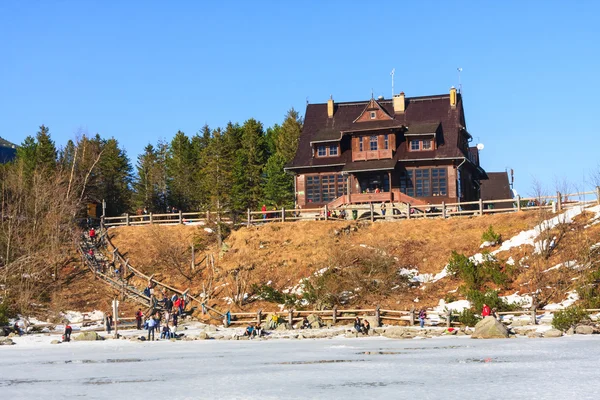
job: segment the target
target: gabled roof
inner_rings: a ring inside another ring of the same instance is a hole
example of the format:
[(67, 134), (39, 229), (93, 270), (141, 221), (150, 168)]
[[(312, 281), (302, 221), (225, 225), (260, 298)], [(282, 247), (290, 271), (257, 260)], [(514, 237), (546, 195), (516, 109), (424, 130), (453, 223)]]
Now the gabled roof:
[[(372, 97), (367, 105), (360, 114), (352, 123), (363, 122), (369, 122), (385, 120), (390, 120), (394, 118)], [(371, 112), (376, 111), (376, 115), (375, 119), (366, 119), (365, 112)]]
[(500, 200), (513, 198), (512, 192), (510, 186), (507, 172), (488, 172), (487, 174), (489, 179), (481, 181), (481, 200)]
[(457, 107), (451, 107), (449, 94), (432, 96), (410, 97), (405, 98), (405, 113), (394, 114), (393, 100), (380, 100), (375, 102), (390, 118), (360, 122), (355, 122), (365, 111), (370, 106), (375, 106), (372, 101), (344, 102), (335, 104), (333, 117), (329, 119), (327, 111), (327, 103), (311, 104), (307, 105), (303, 128), (295, 158), (285, 169), (291, 169), (334, 164), (344, 164), (351, 161), (351, 151), (343, 151), (338, 158), (312, 158), (312, 143), (325, 141), (340, 140), (345, 135), (371, 130), (393, 131), (398, 132), (408, 127), (407, 133), (419, 132), (428, 133), (435, 128), (438, 149), (430, 151), (412, 152), (406, 151), (406, 146), (399, 146), (395, 154), (394, 160), (404, 160), (430, 158), (461, 158), (466, 156), (458, 146), (458, 131), (465, 128), (464, 114), (461, 94), (457, 95)]

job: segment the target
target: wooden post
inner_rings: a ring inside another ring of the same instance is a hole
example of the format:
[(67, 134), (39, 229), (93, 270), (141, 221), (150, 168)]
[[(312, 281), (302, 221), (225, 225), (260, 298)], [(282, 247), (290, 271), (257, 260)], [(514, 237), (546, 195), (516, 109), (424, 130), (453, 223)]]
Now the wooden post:
[(293, 326), (293, 311), (295, 310), (291, 309), (290, 309), (288, 313), (288, 322), (290, 326)]
[(114, 263), (116, 259), (116, 254), (118, 250), (118, 248), (114, 248), (112, 256), (113, 256), (112, 262)]
[(194, 271), (195, 269), (195, 248), (193, 244), (191, 246), (191, 270)]
[(337, 306), (334, 306), (332, 312), (332, 321), (333, 325), (335, 325), (337, 321)]
[(378, 304), (375, 311), (376, 323), (376, 327), (380, 327), (381, 325), (380, 307)]
[(179, 210), (179, 224), (183, 224), (183, 219), (182, 210)]
[(531, 321), (533, 325), (535, 325), (537, 324), (536, 313), (536, 308), (535, 304), (532, 304), (531, 311)]
[(411, 305), (410, 316), (409, 314), (410, 322), (410, 326), (414, 326), (415, 320), (415, 316), (414, 314), (415, 310), (415, 306), (413, 305)]
[(102, 216), (101, 215), (100, 224), (100, 228), (103, 229), (105, 228), (105, 223), (104, 218), (106, 217)]
[(225, 315), (224, 320), (224, 326), (225, 328), (229, 327), (229, 320), (228, 316), (230, 315), (230, 311), (228, 310)]
[(600, 186), (597, 186), (596, 189), (597, 202), (600, 206)]
[(325, 204), (324, 209), (324, 216), (325, 220), (328, 220), (328, 206), (329, 205)]
[(129, 213), (127, 213), (126, 216), (126, 226), (130, 226), (130, 222)]
[(150, 224), (153, 224), (153, 214), (151, 211), (149, 214), (150, 222)]
[(206, 214), (206, 222), (209, 223), (210, 221), (210, 211), (207, 211)]
[(452, 313), (450, 309), (448, 309), (446, 313), (446, 327), (449, 328), (451, 327), (451, 313)]
[(247, 226), (249, 227), (251, 224), (251, 212), (249, 208), (247, 210)]
[(479, 211), (480, 215), (483, 215), (483, 201), (480, 197), (479, 202)]
[(521, 211), (521, 196), (519, 195), (517, 195), (517, 211)]
[(445, 219), (446, 219), (446, 208), (445, 201), (443, 201), (442, 204), (442, 218)]
[(557, 192), (557, 210), (558, 212), (562, 211), (562, 196), (560, 192)]
[(407, 203), (407, 219), (410, 219), (411, 217), (411, 204), (409, 203)]
[(257, 324), (260, 325), (262, 320), (262, 310), (259, 310), (257, 313)]
[(282, 207), (281, 214), (281, 221), (284, 222), (285, 222), (285, 207)]
[(119, 301), (115, 298), (112, 303), (113, 313), (113, 320), (115, 325), (114, 336), (115, 339), (118, 338), (118, 319), (119, 321), (118, 313)]
[(374, 222), (375, 217), (374, 216), (374, 206), (372, 202), (370, 204), (370, 218), (371, 222)]

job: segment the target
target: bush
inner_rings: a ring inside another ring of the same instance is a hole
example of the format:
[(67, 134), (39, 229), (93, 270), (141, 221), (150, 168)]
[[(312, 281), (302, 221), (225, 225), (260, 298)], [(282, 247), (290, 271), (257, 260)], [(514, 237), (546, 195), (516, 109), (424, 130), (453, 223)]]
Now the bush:
[(283, 293), (277, 290), (270, 286), (265, 284), (261, 285), (253, 284), (252, 289), (253, 293), (262, 300), (279, 304), (292, 305), (296, 303), (296, 299), (295, 295)]
[(498, 296), (498, 292), (491, 290), (486, 292), (482, 292), (477, 290), (470, 290), (465, 293), (467, 300), (471, 302), (472, 307), (478, 312), (482, 312), (483, 304), (487, 304), (490, 308), (494, 308), (498, 311), (512, 311), (516, 310), (520, 308), (520, 304), (513, 303), (509, 303)]
[(9, 318), (13, 316), (8, 306), (5, 302), (1, 302), (0, 305), (0, 326), (8, 325), (9, 321)]
[(553, 317), (552, 324), (553, 327), (562, 331), (566, 331), (570, 328), (584, 321), (589, 320), (589, 316), (582, 306), (571, 306), (563, 310), (555, 312)]
[(485, 271), (474, 262), (464, 255), (453, 251), (449, 261), (447, 269), (450, 274), (463, 280), (467, 289), (480, 289), (485, 282)]
[(482, 234), (482, 240), (485, 242), (489, 242), (495, 244), (500, 243), (501, 239), (501, 235), (496, 233), (494, 230), (492, 225), (490, 225), (488, 229)]
[(460, 313), (458, 317), (458, 321), (462, 324), (466, 326), (470, 326), (472, 327), (476, 325), (481, 319), (477, 315), (475, 311), (474, 311), (472, 307), (471, 309), (465, 309)]

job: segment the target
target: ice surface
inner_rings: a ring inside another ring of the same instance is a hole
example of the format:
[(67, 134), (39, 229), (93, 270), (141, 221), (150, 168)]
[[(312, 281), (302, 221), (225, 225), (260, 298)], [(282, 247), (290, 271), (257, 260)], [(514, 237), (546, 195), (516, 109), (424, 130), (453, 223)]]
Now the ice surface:
[(115, 340), (54, 345), (41, 344), (36, 347), (3, 346), (0, 350), (0, 393), (6, 399), (137, 399), (345, 399), (356, 398), (379, 399), (439, 399), (443, 398), (482, 399), (505, 397), (513, 399), (596, 399), (600, 384), (597, 375), (597, 361), (600, 357), (600, 336), (573, 336), (553, 339), (472, 340), (468, 338), (452, 337), (423, 340), (395, 340), (380, 338), (317, 340), (222, 341), (168, 342), (136, 343)]

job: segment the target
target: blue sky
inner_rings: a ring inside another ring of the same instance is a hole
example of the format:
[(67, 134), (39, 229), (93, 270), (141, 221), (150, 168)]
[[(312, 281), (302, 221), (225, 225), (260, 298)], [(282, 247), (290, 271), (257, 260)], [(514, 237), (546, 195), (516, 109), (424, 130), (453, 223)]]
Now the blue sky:
[(391, 96), (390, 69), (396, 69), (395, 88), (409, 96), (445, 93), (458, 82), (457, 67), (463, 67), (462, 80), (468, 131), (485, 146), (481, 156), (483, 167), (492, 172), (514, 168), (516, 189), (523, 194), (530, 193), (534, 177), (553, 192), (556, 180), (569, 179), (575, 188), (586, 187), (586, 174), (598, 167), (600, 88), (600, 52), (599, 3), (590, 1), (419, 2), (380, 1), (373, 3), (347, 1), (259, 2), (179, 2), (175, 5), (162, 1), (3, 1), (0, 8), (0, 136), (19, 144), (42, 124), (48, 125), (58, 146), (82, 132), (116, 138), (124, 146), (133, 162), (146, 144), (172, 138), (178, 129), (192, 135), (206, 123), (213, 128), (254, 117), (268, 126), (280, 121), (291, 106), (304, 113), (306, 101), (325, 102), (331, 93), (336, 101), (368, 100), (372, 89), (376, 95)]

